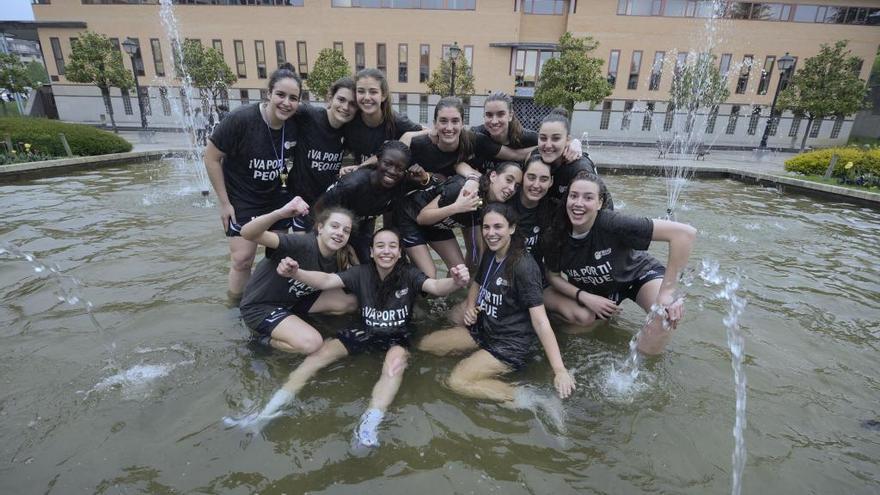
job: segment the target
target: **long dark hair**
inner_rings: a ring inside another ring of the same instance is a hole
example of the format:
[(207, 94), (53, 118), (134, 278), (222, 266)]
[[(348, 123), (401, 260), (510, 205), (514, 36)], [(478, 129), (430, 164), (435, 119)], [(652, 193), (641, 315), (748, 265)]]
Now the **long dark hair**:
[[(512, 280), (514, 276), (514, 269), (526, 251), (524, 237), (518, 228), (516, 229), (511, 236), (510, 242), (505, 259), (505, 274), (508, 280)], [(499, 214), (507, 220), (510, 226), (516, 227), (519, 221), (519, 217), (514, 207), (505, 203), (493, 202), (486, 206), (483, 212), (483, 218), (480, 223), (481, 227), (483, 220), (488, 213), (495, 213)]]
[(404, 269), (410, 264), (407, 256), (401, 242), (402, 237), (396, 229), (389, 227), (384, 227), (374, 232), (371, 242), (371, 247), (377, 236), (381, 233), (386, 232), (390, 232), (396, 236), (398, 240), (398, 246), (401, 256), (389, 274), (383, 280), (378, 275), (378, 270), (374, 260), (373, 265), (373, 269), (379, 281), (379, 286), (377, 292), (377, 308), (383, 307), (391, 296), (397, 291), (401, 289), (401, 281)]
[(503, 92), (496, 92), (491, 94), (486, 98), (484, 106), (493, 101), (500, 101), (506, 104), (510, 117), (510, 121), (508, 125), (507, 138), (510, 145), (514, 148), (518, 148), (522, 147), (523, 127), (513, 109), (513, 100), (509, 95)]
[[(489, 201), (488, 194), (491, 172), (486, 172), (480, 177), (478, 190), (478, 194), (480, 198), (487, 202)], [(520, 165), (516, 162), (510, 161), (506, 161), (497, 165), (497, 167), (493, 170), (497, 176), (505, 172), (509, 168), (514, 167), (521, 170)]]
[[(459, 140), (458, 154), (456, 163), (464, 162), (469, 160), (474, 151), (475, 145), (475, 138), (472, 131), (463, 127), (460, 133)], [(455, 108), (459, 113), (463, 122), (464, 118), (464, 108), (461, 99), (452, 96), (441, 98), (435, 107), (434, 112), (434, 121), (435, 125), (440, 111), (444, 108)]]
[[(317, 234), (318, 226), (326, 223), (331, 215), (335, 213), (341, 214), (347, 216), (351, 221), (351, 230), (349, 240), (350, 242), (351, 236), (355, 235), (356, 227), (355, 216), (353, 212), (348, 209), (341, 206), (331, 206), (321, 210), (316, 216), (312, 230)], [(343, 271), (351, 266), (355, 264), (356, 256), (350, 244), (346, 243), (342, 248), (336, 251), (337, 269)]]
[(390, 90), (385, 74), (380, 70), (376, 68), (366, 68), (356, 72), (355, 81), (358, 81), (363, 78), (373, 78), (379, 82), (381, 91), (385, 99), (381, 104), (381, 110), (385, 131), (385, 135), (386, 139), (394, 139), (396, 136), (395, 113), (392, 107)]
[(268, 89), (270, 93), (280, 79), (291, 78), (296, 81), (299, 89), (300, 97), (302, 94), (302, 79), (297, 73), (293, 65), (288, 62), (285, 62), (279, 66), (276, 70), (271, 73), (268, 82)]
[[(567, 198), (563, 197), (556, 208), (546, 238), (547, 242), (544, 251), (545, 256), (554, 255), (558, 255), (559, 251), (564, 244), (567, 236), (572, 232), (572, 225), (567, 213)], [(599, 189), (599, 199), (603, 202), (599, 210), (613, 209), (610, 194), (604, 182), (599, 176), (587, 171), (581, 171), (569, 182), (567, 191), (570, 191), (572, 183), (579, 181), (585, 181), (597, 184)]]

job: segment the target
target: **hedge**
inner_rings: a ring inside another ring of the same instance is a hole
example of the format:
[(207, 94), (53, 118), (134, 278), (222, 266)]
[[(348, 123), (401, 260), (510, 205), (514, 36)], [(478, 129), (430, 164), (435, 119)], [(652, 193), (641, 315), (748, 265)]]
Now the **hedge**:
[[(875, 148), (868, 150), (856, 147), (840, 147), (836, 148), (828, 148), (800, 154), (790, 159), (785, 162), (785, 170), (807, 175), (823, 175), (830, 163), (833, 155), (837, 154), (839, 157), (832, 175), (836, 177), (844, 177), (852, 173), (869, 173), (880, 176), (880, 148)], [(844, 167), (849, 162), (853, 162), (853, 168), (848, 171)]]
[(65, 157), (66, 152), (58, 136), (59, 133), (64, 133), (73, 154), (77, 156), (89, 156), (132, 151), (132, 144), (115, 134), (86, 125), (68, 123), (40, 118), (18, 117), (0, 118), (0, 139), (4, 139), (9, 134), (14, 146), (20, 143), (29, 143), (35, 152), (52, 156)]

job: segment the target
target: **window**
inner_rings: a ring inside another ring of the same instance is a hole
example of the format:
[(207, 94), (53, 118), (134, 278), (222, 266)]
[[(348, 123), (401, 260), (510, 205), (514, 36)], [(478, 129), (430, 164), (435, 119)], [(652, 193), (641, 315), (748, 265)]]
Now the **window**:
[(780, 112), (778, 109), (774, 109), (770, 117), (769, 123), (768, 136), (776, 136), (778, 127)]
[(811, 23), (816, 22), (817, 14), (820, 7), (815, 5), (796, 5), (794, 15), (792, 19), (795, 22), (807, 22)]
[(621, 130), (629, 130), (631, 122), (632, 111), (634, 106), (634, 101), (626, 101), (624, 105), (624, 110), (621, 122)]
[(276, 58), (277, 66), (279, 67), (287, 61), (286, 48), (285, 41), (279, 40), (275, 41), (276, 54)]
[[(444, 10), (475, 10), (476, 0), (331, 0), (331, 6), (341, 8), (380, 8), (403, 9)], [(297, 0), (301, 3), (303, 0)]]
[(304, 80), (308, 78), (308, 67), (307, 50), (307, 46), (306, 41), (297, 41), (298, 65), (298, 70), (300, 77)]
[(641, 16), (660, 15), (661, 0), (618, 0), (618, 15), (630, 15)]
[(747, 130), (747, 135), (755, 135), (761, 113), (761, 107), (757, 106), (752, 110), (750, 118), (749, 123)]
[(613, 90), (616, 85), (616, 81), (619, 63), (620, 54), (620, 50), (611, 50), (608, 67), (608, 74), (607, 79)]
[(109, 38), (109, 39), (111, 43), (114, 47), (114, 49), (121, 52), (121, 46), (118, 38), (113, 37), (115, 38)]
[(121, 92), (125, 116), (126, 115), (133, 115), (133, 112), (131, 100), (129, 92), (126, 89)]
[(766, 95), (772, 78), (772, 74), (775, 62), (775, 56), (767, 56), (765, 60), (764, 66), (762, 70), (758, 88), (757, 90), (757, 94), (762, 95)]
[(165, 72), (163, 58), (159, 39), (154, 38), (150, 40), (152, 53), (154, 62), (154, 68), (156, 76), (162, 77), (165, 76)]
[(534, 87), (539, 79), (543, 64), (550, 59), (558, 56), (560, 52), (537, 50), (518, 49), (513, 52), (511, 72), (515, 77), (515, 83), (516, 87)]
[(470, 73), (472, 73), (473, 69), (473, 55), (474, 47), (471, 45), (467, 45), (463, 47), (463, 51), (464, 57), (467, 62)]
[(420, 95), (419, 110), (419, 121), (422, 123), (428, 123), (428, 97), (425, 93)]
[(137, 47), (134, 57), (134, 68), (138, 76), (145, 76), (144, 64), (142, 56), (142, 52), (140, 46), (138, 38), (129, 38), (134, 42)]
[(822, 125), (823, 119), (817, 119), (810, 130), (809, 137), (812, 138), (817, 138), (819, 134)]
[(602, 113), (600, 119), (600, 130), (607, 130), (609, 127), (611, 115), (612, 102), (606, 99), (603, 103)]
[(239, 96), (241, 105), (245, 105), (249, 104), (249, 91), (246, 89), (241, 89), (239, 92)]
[(337, 51), (341, 53), (344, 53), (343, 47), (343, 43), (341, 42), (334, 42), (333, 45), (333, 50)]
[(753, 63), (753, 55), (745, 55), (740, 69), (740, 73), (737, 82), (735, 92), (737, 94), (745, 94), (749, 80), (750, 70)]
[(735, 132), (739, 115), (741, 108), (739, 105), (733, 105), (731, 109), (727, 127), (725, 133), (732, 136)]
[(384, 43), (377, 43), (377, 63), (376, 68), (381, 71), (383, 74), (387, 74), (386, 44)]
[[(398, 82), (405, 83), (408, 81), (408, 44), (399, 44), (398, 51)], [(400, 96), (405, 97), (405, 94)]]
[(707, 121), (706, 134), (713, 134), (719, 111), (719, 108), (716, 106), (712, 108), (709, 114)]
[(239, 40), (234, 40), (234, 47), (236, 64), (237, 76), (242, 78), (247, 77), (243, 43), (243, 41)]
[(642, 55), (642, 51), (633, 51), (627, 89), (632, 90), (637, 89)]
[(366, 67), (365, 58), (364, 43), (355, 43), (355, 72), (358, 72)]
[(522, 0), (521, 11), (526, 14), (562, 15), (566, 12), (565, 0)]
[[(421, 44), (420, 49), (419, 82), (422, 83), (427, 82), (430, 76), (430, 45), (425, 44)], [(423, 122), (427, 122), (427, 119), (421, 121)]]
[(151, 103), (149, 93), (147, 87), (139, 87), (139, 104), (143, 104), (142, 110), (145, 116), (152, 116)]
[(643, 118), (641, 130), (644, 131), (650, 131), (652, 126), (653, 113), (655, 108), (655, 102), (648, 102), (646, 105), (646, 110)]
[(218, 39), (213, 39), (212, 42), (212, 48), (221, 54), (223, 54), (223, 51), (222, 40)]
[(792, 123), (789, 132), (789, 137), (793, 137), (797, 136), (802, 118), (802, 116), (796, 115), (792, 118)]
[(255, 40), (255, 51), (257, 71), (257, 76), (262, 79), (267, 77), (267, 71), (265, 53), (265, 48), (264, 41), (260, 40)]
[(830, 138), (834, 139), (838, 138), (843, 124), (844, 120), (843, 116), (838, 116), (835, 120), (831, 131)]
[(726, 53), (721, 56), (719, 71), (722, 78), (726, 79), (727, 75), (728, 75), (732, 58), (732, 54)]
[(160, 87), (159, 90), (160, 100), (162, 107), (163, 115), (167, 116), (171, 116), (171, 106), (170, 102), (168, 98), (168, 92), (167, 87)]
[(678, 52), (676, 58), (676, 63), (674, 71), (674, 75), (677, 77), (686, 66), (687, 62), (688, 52)]
[[(260, 101), (264, 101), (268, 100), (268, 90), (265, 88), (261, 88), (260, 91)], [(303, 94), (303, 101), (307, 101), (308, 99), (307, 95)]]
[(665, 56), (665, 52), (661, 51), (657, 51), (655, 54), (654, 61), (652, 65), (650, 78), (649, 81), (649, 90), (654, 91), (659, 90), (662, 74), (663, 64)]
[(671, 101), (666, 106), (666, 115), (663, 116), (663, 133), (671, 129), (672, 129), (672, 124), (675, 123), (675, 105), (673, 105)]
[(407, 94), (401, 93), (398, 98), (398, 113), (403, 114), (401, 115), (406, 115), (407, 111)]
[(63, 75), (65, 68), (64, 60), (59, 39), (57, 37), (50, 38), (50, 44), (51, 44), (56, 67), (58, 75)]
[(464, 112), (463, 117), (463, 123), (466, 125), (470, 125), (470, 97), (465, 95), (462, 99), (462, 104)]

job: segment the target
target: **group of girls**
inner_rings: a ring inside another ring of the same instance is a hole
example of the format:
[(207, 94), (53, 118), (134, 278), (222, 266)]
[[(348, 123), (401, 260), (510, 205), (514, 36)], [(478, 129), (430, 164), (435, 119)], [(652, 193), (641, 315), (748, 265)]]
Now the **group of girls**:
[[(576, 383), (565, 368), (548, 313), (562, 319), (567, 329), (582, 330), (617, 313), (622, 300), (629, 298), (654, 315), (638, 345), (644, 353), (660, 353), (681, 317), (681, 301), (676, 299), (676, 278), (688, 259), (696, 231), (685, 224), (619, 215), (592, 162), (572, 142), (566, 111), (554, 110), (535, 132), (523, 129), (514, 115), (510, 96), (498, 93), (486, 98), (484, 125), (467, 130), (461, 100), (443, 97), (436, 106), (430, 133), (392, 110), (387, 80), (381, 70), (367, 69), (333, 84), (326, 108), (300, 103), (301, 79), (287, 64), (270, 76), (268, 102), (236, 109), (212, 134), (206, 155), (206, 166), (217, 195), (232, 259), (229, 277), (229, 297), (240, 298), (242, 319), (260, 341), (275, 348), (308, 356), (260, 412), (229, 422), (233, 424), (260, 424), (281, 414), (315, 372), (345, 356), (372, 350), (385, 352), (383, 369), (355, 435), (360, 445), (378, 445), (378, 426), (400, 385), (411, 347), (413, 305), (418, 294), (444, 296), (467, 286), (467, 298), (451, 313), (452, 327), (425, 335), (414, 347), (433, 354), (471, 353), (456, 365), (447, 380), (448, 387), (465, 396), (494, 400), (516, 408), (524, 404), (519, 390), (499, 378), (528, 364), (534, 344), (540, 343), (554, 372), (554, 386), (562, 399), (571, 394)], [(360, 322), (326, 341), (306, 319), (307, 314), (357, 312)], [(652, 239), (669, 242), (669, 260), (666, 267), (645, 252)], [(447, 266), (447, 278), (439, 278), (429, 246)], [(267, 255), (250, 274), (258, 244), (266, 247)], [(355, 157), (355, 165), (341, 167), (346, 150)], [(462, 253), (455, 234), (460, 228), (467, 253)], [(376, 218), (385, 214), (384, 227), (374, 233)]]

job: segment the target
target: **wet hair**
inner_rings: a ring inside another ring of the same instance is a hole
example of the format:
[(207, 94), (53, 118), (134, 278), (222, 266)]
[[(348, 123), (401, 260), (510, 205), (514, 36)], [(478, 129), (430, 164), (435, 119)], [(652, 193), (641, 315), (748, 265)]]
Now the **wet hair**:
[(293, 65), (288, 62), (285, 62), (279, 66), (276, 70), (271, 73), (268, 82), (268, 89), (271, 93), (275, 86), (281, 79), (290, 78), (294, 79), (297, 83), (299, 90), (299, 95), (302, 96), (302, 80), (296, 71)]
[[(462, 127), (459, 138), (458, 154), (456, 163), (464, 162), (470, 159), (475, 147), (475, 138), (471, 130)], [(436, 123), (439, 112), (445, 108), (455, 108), (459, 113), (463, 122), (464, 118), (464, 108), (461, 99), (451, 96), (442, 98), (435, 107), (434, 112), (434, 122)]]
[(353, 95), (356, 91), (355, 81), (349, 76), (345, 76), (336, 80), (329, 89), (328, 94), (329, 98), (332, 98), (341, 89), (349, 89)]
[[(330, 216), (336, 213), (344, 215), (350, 218), (352, 224), (349, 239), (355, 234), (356, 224), (355, 222), (356, 218), (354, 213), (349, 209), (339, 206), (332, 206), (324, 208), (316, 215), (314, 223), (313, 230), (317, 236), (318, 225), (323, 225), (329, 220)], [(336, 252), (337, 267), (340, 272), (355, 264), (354, 261), (356, 257), (352, 248), (347, 242), (343, 247)]]
[(571, 131), (571, 124), (570, 117), (567, 110), (561, 107), (556, 107), (542, 120), (541, 125), (542, 126), (547, 123), (551, 123), (556, 122), (562, 123), (566, 131), (567, 136)]
[(380, 85), (380, 89), (385, 99), (381, 104), (381, 109), (385, 130), (386, 138), (396, 138), (395, 113), (392, 107), (390, 90), (385, 73), (376, 68), (366, 68), (356, 72), (355, 81), (365, 78), (372, 78), (378, 81)]
[(389, 227), (384, 227), (374, 232), (370, 246), (372, 247), (377, 236), (384, 232), (390, 232), (396, 236), (398, 241), (398, 248), (400, 251), (400, 257), (391, 271), (383, 281), (378, 275), (378, 269), (373, 259), (373, 268), (376, 272), (377, 278), (380, 280), (377, 292), (377, 305), (379, 308), (383, 307), (391, 296), (403, 287), (400, 287), (404, 269), (410, 264), (401, 241), (402, 237), (396, 229)]
[[(491, 171), (488, 171), (480, 177), (478, 191), (479, 197), (488, 202), (488, 194), (490, 183), (490, 179)], [(504, 161), (496, 166), (493, 170), (497, 175), (500, 175), (508, 169), (512, 167), (521, 170), (522, 169), (519, 163), (512, 161)]]
[(484, 106), (493, 101), (500, 101), (506, 104), (510, 117), (510, 121), (508, 125), (507, 136), (509, 142), (514, 148), (518, 148), (522, 146), (523, 128), (518, 118), (513, 110), (513, 100), (509, 95), (503, 92), (496, 92), (491, 94), (486, 98)]
[[(572, 232), (572, 225), (567, 212), (567, 196), (562, 198), (551, 221), (546, 238), (548, 242), (544, 252), (545, 256), (558, 255), (560, 248), (564, 245), (566, 238)], [(613, 204), (611, 200), (611, 196), (603, 180), (597, 175), (591, 172), (585, 171), (581, 171), (576, 174), (568, 184), (568, 191), (576, 181), (585, 181), (597, 184), (599, 191), (599, 200), (603, 202), (599, 210), (613, 210)]]
[[(515, 267), (526, 251), (524, 235), (517, 228), (511, 236), (510, 242), (505, 259), (505, 274), (509, 281), (513, 279)], [(515, 206), (504, 203), (492, 202), (485, 207), (481, 221), (481, 228), (486, 215), (490, 213), (495, 213), (499, 214), (506, 219), (510, 226), (514, 227), (518, 226), (519, 216), (516, 211)]]

